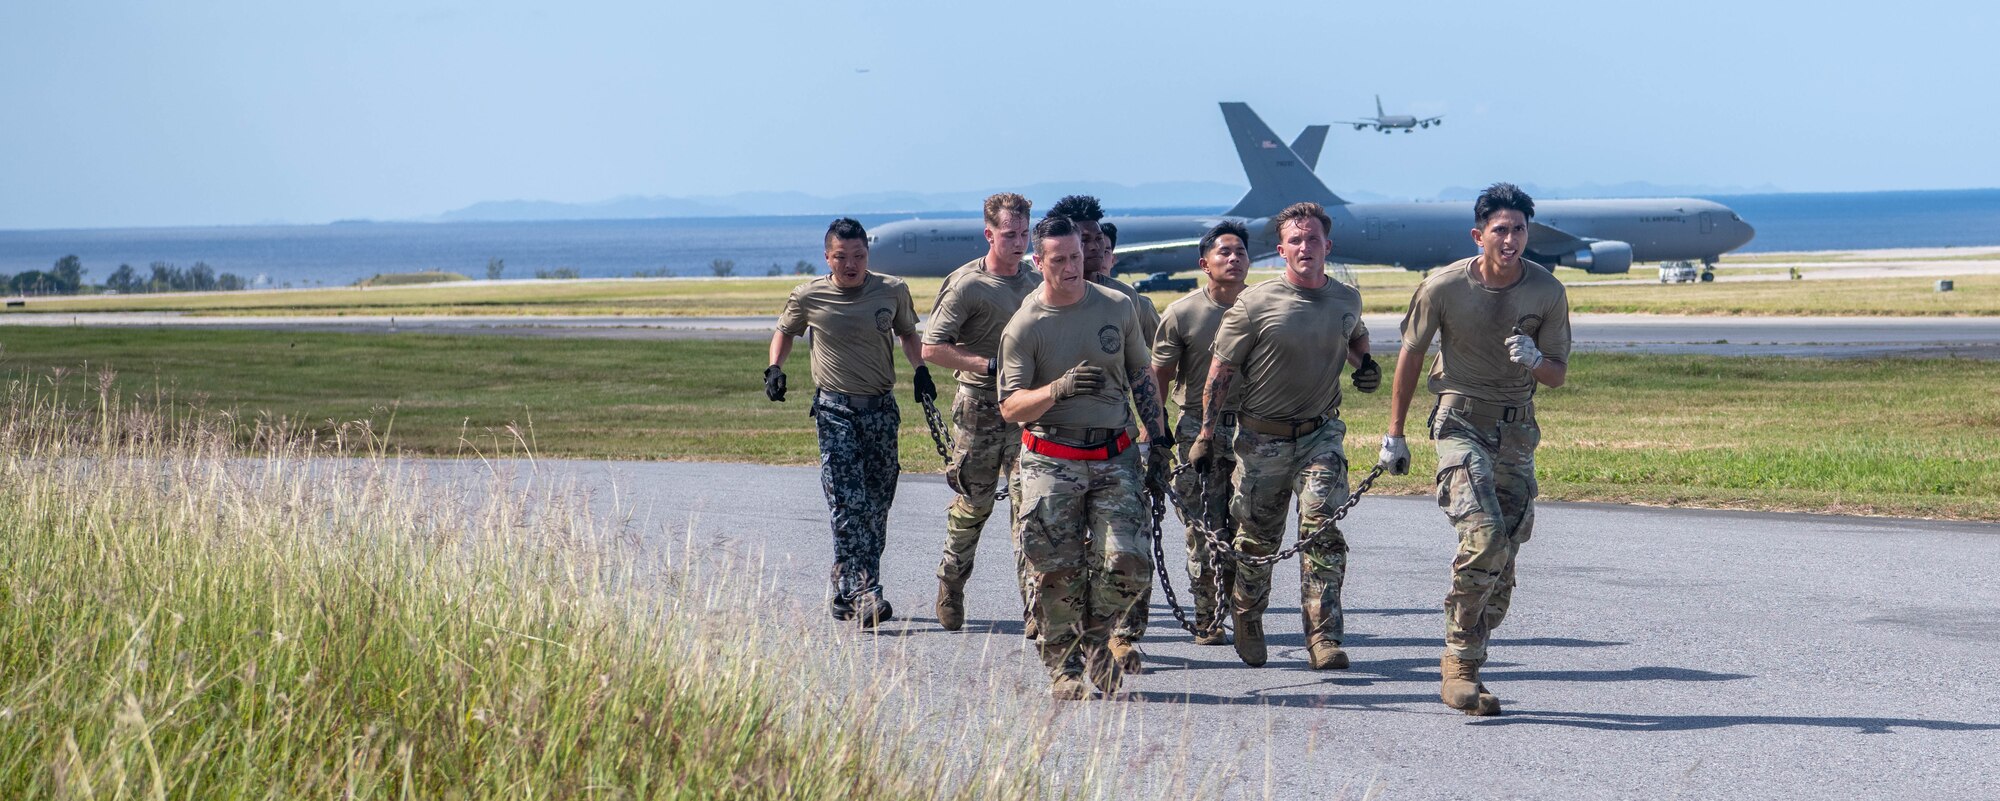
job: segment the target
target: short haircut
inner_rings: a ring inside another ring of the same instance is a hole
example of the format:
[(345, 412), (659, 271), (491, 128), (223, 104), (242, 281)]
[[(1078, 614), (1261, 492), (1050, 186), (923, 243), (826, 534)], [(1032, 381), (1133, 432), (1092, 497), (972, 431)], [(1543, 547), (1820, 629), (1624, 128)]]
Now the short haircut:
[(1037, 252), (1041, 250), (1040, 245), (1043, 240), (1078, 235), (1077, 228), (1070, 218), (1063, 216), (1057, 216), (1052, 213), (1037, 223), (1033, 230)]
[(1310, 218), (1320, 222), (1323, 235), (1330, 235), (1331, 219), (1320, 204), (1308, 201), (1291, 204), (1273, 218), (1272, 230), (1281, 236), (1284, 224)]
[(836, 247), (835, 240), (856, 240), (867, 241), (867, 233), (862, 224), (852, 218), (842, 217), (831, 222), (827, 229), (824, 240), (825, 247), (830, 251)]
[(1510, 183), (1500, 182), (1491, 185), (1482, 192), (1475, 201), (1474, 210), (1476, 226), (1482, 229), (1492, 215), (1502, 210), (1513, 210), (1521, 213), (1525, 219), (1532, 220), (1534, 216), (1534, 200), (1517, 186)]
[(1240, 222), (1231, 220), (1226, 220), (1214, 226), (1204, 234), (1200, 241), (1200, 256), (1207, 256), (1217, 245), (1222, 236), (1231, 235), (1238, 237), (1240, 242), (1247, 249), (1250, 239), (1246, 226)]
[(998, 193), (990, 196), (984, 201), (984, 220), (987, 225), (996, 226), (1000, 224), (1000, 215), (1009, 211), (1022, 219), (1031, 215), (1032, 203), (1027, 198), (1015, 193)]
[(1115, 247), (1118, 238), (1117, 227), (1112, 223), (1103, 223), (1101, 226), (1101, 231), (1106, 238), (1108, 244)]
[(1097, 198), (1087, 195), (1070, 195), (1062, 198), (1049, 209), (1048, 216), (1067, 218), (1077, 222), (1092, 222), (1101, 220), (1105, 214)]

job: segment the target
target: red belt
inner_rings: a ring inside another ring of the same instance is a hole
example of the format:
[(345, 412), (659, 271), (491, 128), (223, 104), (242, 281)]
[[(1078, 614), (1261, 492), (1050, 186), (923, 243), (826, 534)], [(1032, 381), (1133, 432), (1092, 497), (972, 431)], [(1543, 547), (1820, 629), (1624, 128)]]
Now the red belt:
[(1025, 430), (1022, 433), (1022, 444), (1025, 449), (1031, 452), (1054, 458), (1074, 460), (1097, 461), (1109, 460), (1131, 447), (1132, 441), (1128, 432), (1120, 432), (1114, 440), (1099, 446), (1084, 448), (1071, 446), (1040, 438)]

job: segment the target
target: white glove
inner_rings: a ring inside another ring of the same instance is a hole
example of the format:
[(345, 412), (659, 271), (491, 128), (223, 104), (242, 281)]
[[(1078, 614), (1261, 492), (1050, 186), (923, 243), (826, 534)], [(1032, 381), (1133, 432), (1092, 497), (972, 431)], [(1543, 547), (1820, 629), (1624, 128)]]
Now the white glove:
[(1406, 475), (1409, 471), (1411, 458), (1404, 436), (1385, 436), (1378, 458), (1378, 465), (1383, 466), (1390, 475)]
[(1531, 336), (1522, 333), (1518, 333), (1505, 339), (1509, 354), (1510, 360), (1525, 367), (1531, 371), (1539, 367), (1544, 362), (1544, 357)]

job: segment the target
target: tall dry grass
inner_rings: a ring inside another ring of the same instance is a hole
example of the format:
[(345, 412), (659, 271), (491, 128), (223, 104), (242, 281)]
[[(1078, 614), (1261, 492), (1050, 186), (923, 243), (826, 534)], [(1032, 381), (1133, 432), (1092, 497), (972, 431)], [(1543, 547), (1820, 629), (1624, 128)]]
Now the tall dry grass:
[(908, 689), (897, 671), (844, 657), (753, 612), (771, 605), (755, 567), (646, 541), (617, 502), (540, 475), (461, 461), (455, 469), (397, 459), (371, 426), (354, 422), (317, 436), (277, 419), (234, 419), (160, 396), (124, 401), (101, 375), (94, 392), (60, 373), (8, 387), (0, 429), (0, 798), (995, 798), (1091, 794), (1092, 759), (1073, 779), (1037, 778), (1052, 742), (1050, 720), (989, 707), (939, 712), (895, 699)]

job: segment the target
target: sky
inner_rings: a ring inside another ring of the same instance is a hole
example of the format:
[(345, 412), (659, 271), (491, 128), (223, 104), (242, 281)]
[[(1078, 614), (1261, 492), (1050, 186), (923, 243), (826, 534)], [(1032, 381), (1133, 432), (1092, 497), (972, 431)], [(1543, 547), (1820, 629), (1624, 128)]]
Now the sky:
[(2000, 14), (1979, 3), (1545, 2), (1134, 3), (446, 2), (19, 2), (0, 3), (0, 229), (107, 227), (420, 218), (485, 200), (599, 201), (623, 196), (981, 190), (1053, 181), (1244, 181), (1215, 103), (1245, 100), (1287, 137), (1305, 125), (1371, 114), (1376, 92), (1392, 113), (1445, 114), (1446, 125), (1411, 135), (1334, 130), (1319, 171), (1330, 187), (1415, 198), (1503, 179), (1552, 187), (1627, 182), (1836, 191), (2000, 187), (2000, 162), (1991, 145), (2000, 126)]

